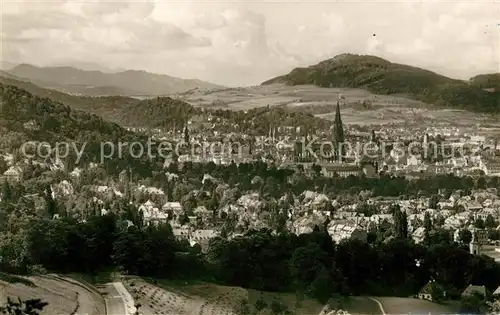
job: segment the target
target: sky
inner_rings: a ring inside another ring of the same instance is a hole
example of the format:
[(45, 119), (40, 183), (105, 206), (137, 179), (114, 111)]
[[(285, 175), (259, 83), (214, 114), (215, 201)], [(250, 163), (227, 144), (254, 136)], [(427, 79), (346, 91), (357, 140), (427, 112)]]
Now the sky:
[(312, 65), (342, 53), (371, 54), (396, 62), (422, 67), (457, 79), (467, 79), (479, 73), (500, 72), (500, 1), (364, 1), (279, 1), (247, 0), (191, 1), (187, 0), (153, 1), (75, 1), (69, 0), (23, 1), (1, 0), (1, 60), (16, 63), (28, 63), (41, 66), (93, 63), (114, 69), (135, 69), (185, 78), (195, 78), (229, 86), (256, 85), (275, 76), (287, 73), (296, 67)]

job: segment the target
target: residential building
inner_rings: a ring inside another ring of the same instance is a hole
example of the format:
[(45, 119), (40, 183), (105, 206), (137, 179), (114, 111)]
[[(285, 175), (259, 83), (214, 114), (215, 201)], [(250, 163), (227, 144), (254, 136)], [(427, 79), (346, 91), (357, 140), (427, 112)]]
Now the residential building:
[(423, 242), (424, 241), (425, 233), (425, 228), (423, 227), (419, 227), (413, 232), (412, 237), (414, 241), (414, 242), (418, 244)]
[(328, 232), (334, 242), (338, 243), (346, 239), (357, 239), (362, 241), (366, 241), (367, 235), (366, 230), (361, 227), (357, 225), (351, 224), (334, 224), (328, 228)]
[(167, 202), (162, 206), (162, 210), (166, 212), (172, 211), (175, 216), (179, 216), (183, 212), (183, 208), (180, 202)]
[(179, 241), (185, 240), (189, 241), (190, 235), (190, 229), (185, 227), (181, 227), (179, 228), (175, 228), (172, 230), (175, 238)]
[(440, 292), (440, 291), (436, 291), (434, 290), (438, 290), (440, 285), (434, 280), (430, 280), (419, 292), (418, 294), (418, 298), (424, 300), (433, 301), (436, 296), (435, 295), (433, 299), (433, 295), (438, 294), (436, 293), (443, 294), (443, 298), (444, 296), (444, 291)]
[(149, 199), (147, 202), (140, 206), (138, 210), (143, 214), (144, 223), (147, 225), (151, 224), (155, 224), (164, 223), (168, 222), (168, 217), (167, 213), (164, 212), (155, 207), (153, 202)]
[(22, 170), (20, 167), (12, 166), (10, 168), (3, 173), (3, 179), (7, 181), (8, 182), (14, 183), (16, 182), (20, 182), (22, 178)]
[(486, 292), (487, 294), (486, 287), (484, 286), (479, 286), (470, 284), (463, 292), (461, 296), (464, 297), (470, 297), (476, 295), (476, 294), (481, 295), (484, 297), (486, 297)]
[(493, 292), (493, 296), (497, 297), (500, 296), (500, 286)]
[(210, 229), (206, 229), (208, 230), (196, 230), (191, 233), (189, 238), (190, 240), (191, 245), (198, 244), (201, 246), (202, 252), (206, 252), (208, 249), (210, 240), (218, 236), (218, 235), (217, 231)]
[(322, 171), (323, 175), (329, 177), (333, 177), (337, 175), (343, 177), (347, 177), (351, 175), (355, 176), (359, 176), (363, 173), (363, 169), (358, 166), (354, 165), (344, 164), (335, 164), (331, 163), (333, 164), (326, 164), (322, 165)]
[(23, 124), (23, 126), (24, 128), (32, 131), (36, 131), (40, 129), (40, 127), (38, 123), (35, 120), (31, 120)]

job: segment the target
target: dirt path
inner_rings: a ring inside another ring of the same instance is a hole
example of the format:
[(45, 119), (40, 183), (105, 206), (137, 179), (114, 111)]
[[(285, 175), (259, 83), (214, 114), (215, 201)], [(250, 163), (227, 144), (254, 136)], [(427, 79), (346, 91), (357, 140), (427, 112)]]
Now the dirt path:
[(103, 286), (102, 289), (106, 305), (107, 315), (126, 315), (126, 308), (125, 303), (123, 299), (116, 288), (112, 283), (108, 283)]
[(375, 302), (376, 302), (379, 307), (382, 314), (382, 315), (386, 315), (386, 313), (383, 306), (381, 302), (375, 298), (369, 297), (369, 299)]

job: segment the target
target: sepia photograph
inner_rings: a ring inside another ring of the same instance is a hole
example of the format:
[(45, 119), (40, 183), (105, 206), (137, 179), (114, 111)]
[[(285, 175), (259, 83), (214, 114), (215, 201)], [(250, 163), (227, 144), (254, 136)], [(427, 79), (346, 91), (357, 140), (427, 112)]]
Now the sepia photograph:
[(0, 315), (303, 315), (500, 314), (500, 0), (107, 0), (0, 0)]

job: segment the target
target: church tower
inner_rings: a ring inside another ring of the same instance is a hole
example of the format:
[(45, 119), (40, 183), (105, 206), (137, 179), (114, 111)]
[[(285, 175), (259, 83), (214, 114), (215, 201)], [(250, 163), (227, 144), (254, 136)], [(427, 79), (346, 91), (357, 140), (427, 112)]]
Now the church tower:
[(474, 229), (470, 232), (472, 232), (472, 239), (470, 243), (469, 244), (470, 254), (474, 255), (478, 255), (482, 254), (482, 248), (484, 244), (485, 239), (487, 239), (487, 235), (484, 230), (476, 229)]
[(340, 154), (340, 157), (339, 155), (337, 160), (342, 161), (345, 155), (345, 148), (341, 145), (344, 141), (344, 133), (343, 126), (341, 118), (339, 101), (337, 101), (336, 113), (335, 116), (333, 134), (333, 142), (335, 146), (336, 154)]

